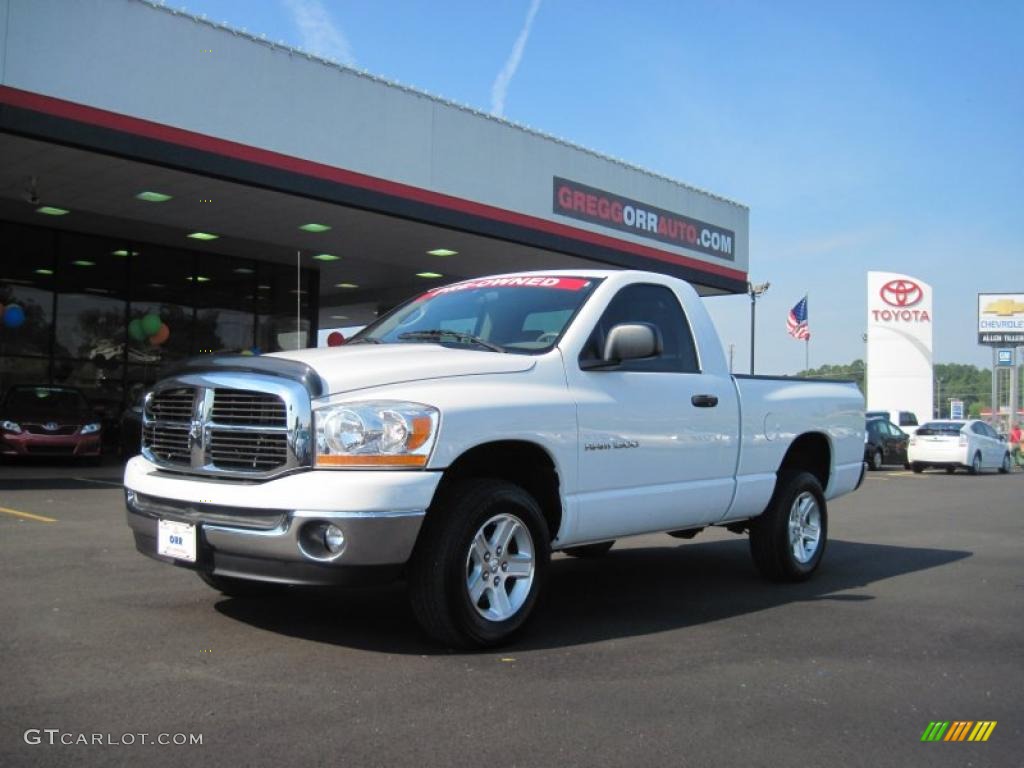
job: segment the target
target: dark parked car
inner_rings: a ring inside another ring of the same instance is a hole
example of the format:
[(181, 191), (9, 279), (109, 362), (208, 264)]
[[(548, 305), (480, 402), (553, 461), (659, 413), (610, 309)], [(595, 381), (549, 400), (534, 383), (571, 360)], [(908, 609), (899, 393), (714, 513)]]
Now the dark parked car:
[(894, 424), (883, 418), (870, 418), (866, 422), (864, 453), (864, 459), (871, 470), (878, 470), (884, 465), (895, 465), (908, 466), (907, 448), (910, 436)]
[(81, 391), (75, 388), (60, 386), (37, 385), (33, 386), (14, 386), (9, 389), (0, 407), (0, 454), (8, 456), (60, 456), (89, 458), (98, 462), (101, 455), (102, 423)]
[(142, 415), (144, 391), (140, 385), (133, 393), (130, 403), (121, 415), (119, 429), (119, 454), (122, 459), (126, 460), (140, 453), (141, 449)]
[[(897, 411), (895, 420), (899, 427), (910, 433), (914, 432), (919, 425), (916, 415), (912, 412), (906, 411)], [(893, 422), (893, 416), (889, 411), (881, 410), (879, 411), (867, 411), (865, 415), (867, 419), (882, 419), (891, 423)]]

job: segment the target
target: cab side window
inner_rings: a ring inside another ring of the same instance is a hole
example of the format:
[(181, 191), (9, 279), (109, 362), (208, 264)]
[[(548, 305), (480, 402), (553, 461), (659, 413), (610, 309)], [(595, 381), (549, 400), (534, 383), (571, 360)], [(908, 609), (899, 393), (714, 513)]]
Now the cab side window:
[(655, 358), (625, 361), (617, 370), (626, 371), (694, 373), (699, 371), (695, 342), (688, 323), (678, 300), (673, 292), (665, 286), (650, 284), (634, 284), (621, 289), (612, 300), (594, 329), (580, 356), (580, 360), (600, 360), (609, 331), (616, 325), (624, 323), (645, 323), (654, 327), (661, 338), (662, 352)]

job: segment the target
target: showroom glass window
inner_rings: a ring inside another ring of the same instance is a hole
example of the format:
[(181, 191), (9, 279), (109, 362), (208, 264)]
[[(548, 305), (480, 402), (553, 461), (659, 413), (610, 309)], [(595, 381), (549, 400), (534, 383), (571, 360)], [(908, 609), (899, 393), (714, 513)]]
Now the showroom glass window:
[(121, 248), (116, 241), (76, 234), (58, 233), (57, 284), (58, 290), (54, 348), (53, 382), (80, 388), (94, 405), (115, 409), (120, 406), (126, 341), (125, 326), (127, 307), (127, 266), (125, 257), (115, 254)]
[(55, 281), (55, 235), (48, 231), (0, 221), (0, 304), (9, 311), (10, 322), (0, 321), (0, 394), (14, 384), (46, 383), (49, 379), (49, 357), (51, 348)]
[(581, 361), (600, 359), (609, 331), (616, 325), (627, 323), (646, 323), (657, 329), (662, 339), (662, 353), (655, 358), (625, 361), (617, 370), (623, 371), (696, 373), (700, 370), (693, 336), (688, 322), (674, 293), (666, 286), (651, 284), (634, 284), (621, 289), (611, 301), (595, 327), (580, 356)]
[(311, 307), (318, 290), (319, 282), (317, 273), (313, 270), (303, 269), (298, 277), (294, 266), (261, 262), (256, 265), (255, 305), (257, 326), (255, 345), (263, 353), (294, 349), (309, 346), (311, 337)]

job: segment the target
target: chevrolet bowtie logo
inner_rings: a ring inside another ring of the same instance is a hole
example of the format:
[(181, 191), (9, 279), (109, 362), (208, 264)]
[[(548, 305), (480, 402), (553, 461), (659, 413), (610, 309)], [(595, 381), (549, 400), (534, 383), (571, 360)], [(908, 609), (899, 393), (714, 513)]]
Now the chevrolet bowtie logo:
[(1001, 300), (990, 302), (983, 311), (984, 314), (992, 314), (1005, 317), (1015, 315), (1020, 313), (1024, 313), (1024, 303), (1018, 303), (1011, 299), (999, 299)]

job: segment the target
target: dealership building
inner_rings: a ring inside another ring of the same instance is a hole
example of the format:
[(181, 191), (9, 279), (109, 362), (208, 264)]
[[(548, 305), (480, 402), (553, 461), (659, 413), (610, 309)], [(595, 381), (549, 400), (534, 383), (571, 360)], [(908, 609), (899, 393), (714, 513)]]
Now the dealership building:
[(325, 329), (359, 327), (409, 296), (442, 283), (487, 274), (533, 269), (640, 268), (686, 278), (704, 295), (745, 292), (748, 266), (748, 210), (745, 206), (525, 127), (146, 0), (0, 0), (0, 305), (0, 390), (18, 382), (79, 385), (95, 402), (116, 409), (168, 364), (191, 355), (224, 351), (262, 353), (317, 344)]

